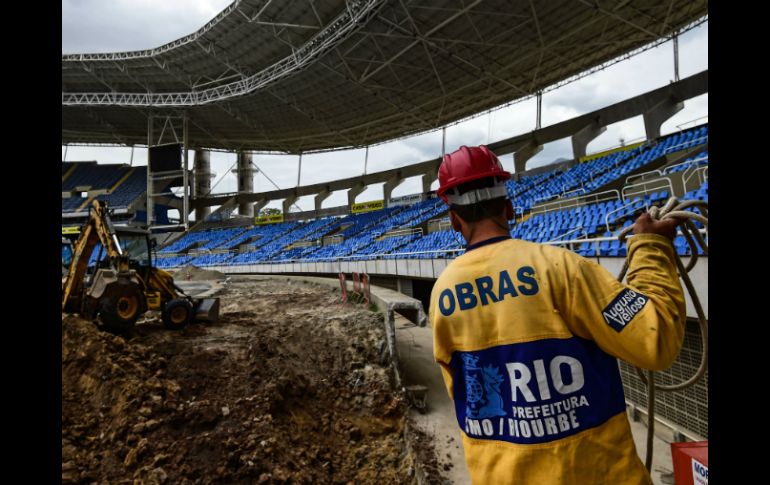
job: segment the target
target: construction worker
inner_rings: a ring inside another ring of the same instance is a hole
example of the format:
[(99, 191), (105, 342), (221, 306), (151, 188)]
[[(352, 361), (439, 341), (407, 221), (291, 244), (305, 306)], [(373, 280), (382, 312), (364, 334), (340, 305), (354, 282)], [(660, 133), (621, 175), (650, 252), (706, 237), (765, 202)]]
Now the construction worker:
[(430, 316), (434, 339), (434, 355), (454, 403), (470, 475), (474, 484), (651, 484), (651, 478), (637, 454), (625, 410), (624, 396), (616, 357), (645, 369), (660, 370), (670, 367), (680, 350), (684, 337), (685, 303), (674, 260), (673, 240), (677, 220), (654, 221), (645, 213), (634, 224), (634, 235), (628, 239), (628, 285), (620, 284), (607, 270), (569, 250), (510, 238), (508, 222), (514, 215), (504, 182), (510, 178), (495, 154), (485, 146), (464, 147), (445, 157), (439, 169), (439, 196), (449, 205), (451, 226), (467, 240), (466, 252), (451, 262), (437, 280), (431, 295)]

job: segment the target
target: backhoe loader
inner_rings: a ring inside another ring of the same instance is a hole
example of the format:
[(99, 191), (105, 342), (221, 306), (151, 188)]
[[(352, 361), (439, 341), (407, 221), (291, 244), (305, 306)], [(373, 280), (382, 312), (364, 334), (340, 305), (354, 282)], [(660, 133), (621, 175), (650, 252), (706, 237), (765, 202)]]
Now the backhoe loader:
[[(112, 224), (105, 201), (94, 200), (89, 209), (89, 217), (73, 247), (69, 270), (62, 287), (62, 312), (77, 313), (114, 333), (123, 333), (132, 328), (138, 318), (148, 310), (160, 310), (164, 327), (175, 331), (182, 328), (192, 321), (214, 323), (218, 321), (219, 298), (196, 299), (187, 295), (177, 286), (169, 273), (153, 266), (149, 232), (139, 229), (116, 227)], [(98, 244), (100, 249), (92, 273), (88, 275), (89, 261)]]

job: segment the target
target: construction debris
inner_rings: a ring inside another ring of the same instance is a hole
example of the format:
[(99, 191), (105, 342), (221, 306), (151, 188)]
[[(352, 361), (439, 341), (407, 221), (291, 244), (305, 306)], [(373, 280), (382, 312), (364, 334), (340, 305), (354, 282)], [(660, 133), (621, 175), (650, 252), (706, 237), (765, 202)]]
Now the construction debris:
[(173, 273), (174, 278), (181, 281), (192, 281), (215, 280), (221, 281), (226, 279), (226, 275), (218, 271), (204, 269), (191, 264), (178, 269), (179, 270)]
[(129, 336), (121, 337), (100, 331), (94, 324), (72, 317), (63, 318), (62, 365), (62, 483), (344, 483), (426, 483), (442, 483), (431, 442), (411, 432), (408, 446), (405, 440), (407, 406), (402, 392), (394, 390), (381, 314), (336, 304), (335, 294), (322, 286), (272, 281), (235, 282), (222, 296), (221, 321), (214, 325), (192, 325), (179, 332), (166, 332), (158, 321), (138, 324)]

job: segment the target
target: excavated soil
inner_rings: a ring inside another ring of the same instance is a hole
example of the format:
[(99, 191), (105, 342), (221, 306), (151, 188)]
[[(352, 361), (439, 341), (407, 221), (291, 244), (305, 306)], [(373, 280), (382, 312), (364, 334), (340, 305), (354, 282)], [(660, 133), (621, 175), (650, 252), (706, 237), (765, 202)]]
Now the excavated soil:
[(167, 331), (155, 318), (139, 324), (125, 338), (100, 331), (94, 324), (72, 317), (63, 317), (62, 366), (62, 483), (160, 484), (165, 483), (356, 483), (398, 484), (441, 481), (431, 442), (409, 428), (410, 444), (404, 440), (407, 410), (403, 394), (393, 389), (380, 313), (339, 305), (334, 292), (324, 287), (286, 282), (234, 282), (222, 296), (221, 321), (214, 325), (191, 325), (181, 332)]
[(172, 272), (175, 279), (186, 281), (218, 280), (223, 280), (227, 277), (225, 274), (218, 271), (204, 269), (191, 264)]

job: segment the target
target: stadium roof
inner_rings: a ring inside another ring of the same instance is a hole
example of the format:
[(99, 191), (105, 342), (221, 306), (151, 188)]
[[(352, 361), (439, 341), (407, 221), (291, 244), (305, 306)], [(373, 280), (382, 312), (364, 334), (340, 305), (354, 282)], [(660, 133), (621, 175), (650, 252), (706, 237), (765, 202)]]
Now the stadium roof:
[(367, 145), (434, 129), (474, 114), (562, 84), (620, 58), (668, 40), (672, 34), (706, 21), (708, 3), (704, 0), (583, 1), (565, 0), (536, 0), (513, 2), (509, 0), (341, 0), (314, 1), (238, 0), (197, 31), (158, 48), (129, 52), (62, 55), (62, 143), (147, 144), (147, 113), (168, 114), (188, 113), (190, 147), (215, 149), (302, 152)]

